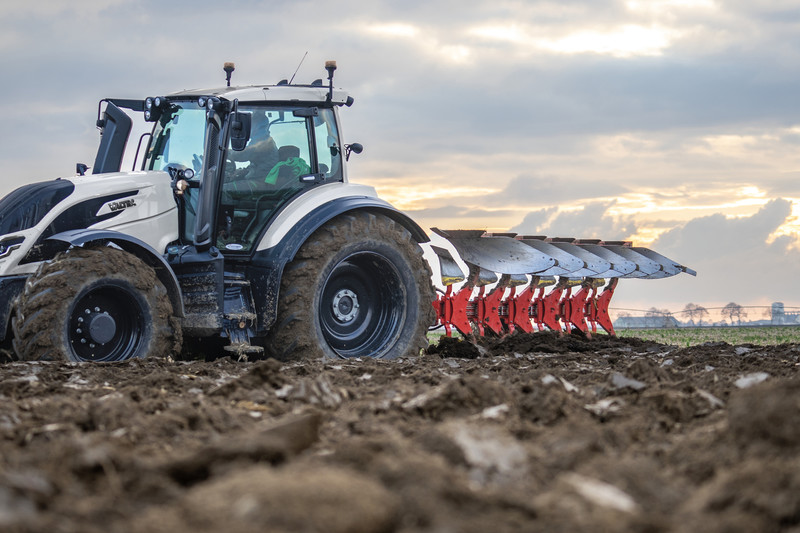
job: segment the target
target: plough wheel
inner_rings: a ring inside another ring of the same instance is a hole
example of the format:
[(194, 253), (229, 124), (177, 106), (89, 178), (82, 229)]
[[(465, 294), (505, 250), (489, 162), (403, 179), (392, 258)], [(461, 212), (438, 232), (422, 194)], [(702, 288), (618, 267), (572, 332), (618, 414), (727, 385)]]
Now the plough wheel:
[(427, 330), (435, 321), (435, 312), (431, 305), (434, 297), (430, 268), (422, 256), (422, 250), (405, 228), (385, 216), (361, 212), (340, 216), (328, 222), (311, 236), (284, 270), (279, 296), (277, 321), (266, 341), (267, 352), (278, 359), (371, 357), (388, 359), (416, 354), (427, 345)]

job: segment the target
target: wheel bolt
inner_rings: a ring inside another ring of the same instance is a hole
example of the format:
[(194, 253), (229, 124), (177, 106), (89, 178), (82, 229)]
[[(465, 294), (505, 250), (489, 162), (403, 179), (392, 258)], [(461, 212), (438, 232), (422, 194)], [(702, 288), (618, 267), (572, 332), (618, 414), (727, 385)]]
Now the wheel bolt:
[(83, 331), (79, 328), (77, 328), (76, 331), (76, 333), (81, 334), (82, 332)]
[(86, 344), (86, 342), (87, 342), (85, 338), (81, 338), (81, 342), (82, 344)]
[(95, 348), (95, 344), (91, 343), (90, 343), (89, 347), (91, 348)]
[(91, 313), (90, 309), (86, 308), (88, 309), (85, 309), (85, 314), (89, 314)]
[(100, 308), (99, 307), (95, 307), (94, 310), (96, 312), (100, 312)]
[(78, 317), (77, 321), (80, 323), (82, 323), (84, 321), (82, 317)]

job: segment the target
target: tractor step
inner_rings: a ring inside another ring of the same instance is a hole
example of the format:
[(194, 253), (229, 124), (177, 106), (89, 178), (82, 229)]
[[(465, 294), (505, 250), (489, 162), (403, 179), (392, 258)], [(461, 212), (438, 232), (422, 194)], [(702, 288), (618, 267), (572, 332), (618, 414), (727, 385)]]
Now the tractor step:
[(257, 317), (250, 282), (242, 273), (225, 272), (224, 279), (224, 287), (223, 337), (229, 338), (230, 344), (223, 348), (227, 351), (239, 355), (239, 359), (246, 359), (250, 355), (262, 355), (264, 351), (263, 347), (251, 344), (251, 340), (255, 335)]

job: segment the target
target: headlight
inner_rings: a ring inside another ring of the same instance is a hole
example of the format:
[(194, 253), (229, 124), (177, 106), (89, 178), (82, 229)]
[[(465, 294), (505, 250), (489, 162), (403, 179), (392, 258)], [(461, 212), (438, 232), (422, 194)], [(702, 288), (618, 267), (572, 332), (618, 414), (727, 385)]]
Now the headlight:
[(153, 99), (149, 97), (145, 99), (145, 107), (148, 111), (149, 110), (152, 108), (153, 104)]

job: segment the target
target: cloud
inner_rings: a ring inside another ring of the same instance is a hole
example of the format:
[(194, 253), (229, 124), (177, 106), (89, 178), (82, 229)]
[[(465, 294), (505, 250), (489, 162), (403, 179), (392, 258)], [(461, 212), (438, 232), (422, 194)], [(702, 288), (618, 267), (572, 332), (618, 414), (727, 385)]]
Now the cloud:
[(789, 172), (764, 180), (760, 180), (759, 182), (771, 196), (785, 196), (800, 197), (800, 170), (793, 172)]
[(649, 247), (696, 270), (697, 278), (682, 275), (662, 280), (645, 281), (634, 280), (620, 284), (615, 303), (618, 307), (646, 305), (647, 301), (662, 302), (672, 309), (680, 309), (687, 301), (699, 301), (707, 305), (717, 304), (723, 305), (729, 301), (758, 303), (766, 305), (774, 301), (791, 301), (800, 291), (800, 278), (794, 275), (794, 266), (800, 262), (800, 238), (799, 234), (785, 235), (771, 240), (772, 234), (791, 216), (791, 203), (783, 199), (772, 199), (753, 215), (745, 217), (728, 217), (718, 214), (696, 218), (663, 234)]
[(628, 191), (624, 186), (599, 182), (578, 177), (572, 178), (532, 175), (522, 175), (511, 179), (505, 187), (498, 193), (487, 196), (481, 200), (487, 205), (508, 206), (533, 206), (544, 205), (548, 206), (566, 204), (566, 207), (579, 205), (581, 200), (589, 198), (608, 197), (615, 197), (623, 194)]
[(544, 208), (527, 213), (519, 224), (509, 229), (509, 231), (523, 235), (536, 235), (544, 232), (548, 222), (557, 213), (557, 208)]
[(607, 240), (623, 240), (628, 238), (636, 232), (637, 228), (635, 220), (632, 216), (615, 216), (609, 213), (609, 209), (613, 207), (616, 202), (594, 202), (577, 209), (560, 211), (555, 208), (547, 208), (528, 213), (519, 225), (512, 227), (509, 231), (521, 234), (536, 234), (554, 237), (596, 238)]
[(791, 202), (784, 199), (772, 199), (752, 216), (731, 218), (718, 214), (693, 219), (684, 225), (665, 232), (652, 244), (667, 252), (681, 255), (691, 259), (696, 258), (704, 261), (711, 256), (717, 260), (726, 260), (735, 256), (737, 263), (742, 261), (742, 251), (750, 263), (754, 255), (757, 261), (764, 259), (758, 256), (758, 251), (766, 247), (769, 236), (785, 222), (791, 214)]
[(513, 213), (513, 211), (507, 210), (495, 210), (475, 209), (452, 205), (447, 206), (419, 209), (413, 209), (404, 211), (414, 219), (430, 218), (443, 219), (479, 219), (485, 217), (506, 217)]
[[(358, 6), (347, 1), (308, 9), (308, 2), (272, 2), (263, 15), (257, 9), (263, 2), (243, 0), (222, 6), (206, 0), (198, 3), (172, 2), (166, 4), (130, 2), (73, 4), (65, 1), (19, 5), (0, 25), (2, 36), (15, 32), (14, 53), (0, 56), (0, 69), (14, 73), (17, 83), (7, 88), (9, 103), (24, 99), (28, 113), (37, 113), (37, 104), (55, 99), (54, 83), (58, 88), (58, 99), (87, 110), (56, 119), (65, 129), (81, 122), (92, 125), (89, 109), (99, 98), (110, 95), (137, 96), (222, 82), (220, 64), (233, 59), (239, 65), (233, 79), (240, 83), (274, 82), (290, 76), (306, 49), (311, 51), (297, 78), (308, 81), (319, 76), (321, 62), (334, 56), (341, 62), (336, 81), (353, 90), (359, 110), (349, 111), (348, 131), (360, 131), (382, 143), (420, 146), (415, 155), (424, 161), (449, 153), (468, 151), (494, 157), (505, 152), (523, 153), (532, 143), (544, 145), (557, 134), (567, 147), (577, 147), (576, 138), (602, 133), (632, 132), (746, 120), (784, 120), (800, 85), (796, 69), (779, 69), (778, 59), (796, 51), (797, 38), (781, 41), (779, 48), (766, 30), (733, 56), (723, 51), (702, 61), (693, 59), (705, 46), (697, 45), (675, 57), (635, 59), (591, 57), (549, 57), (538, 52), (521, 55), (496, 47), (473, 31), (484, 26), (527, 36), (537, 32), (552, 41), (598, 29), (647, 24), (654, 14), (621, 2), (510, 2), (466, 7), (456, 2), (403, 3), (376, 2)], [(228, 13), (233, 9), (247, 9), (253, 16), (236, 19), (236, 31), (227, 33), (221, 44), (218, 32), (196, 33), (188, 40), (184, 32), (167, 30), (161, 20), (179, 21), (179, 27), (201, 27), (206, 20)], [(708, 9), (694, 9), (684, 3), (660, 2), (658, 24), (668, 24), (673, 12), (681, 15), (676, 24), (692, 24), (712, 16)], [(713, 26), (727, 28), (731, 36), (747, 21), (735, 10), (713, 19)], [(97, 137), (91, 131), (75, 149), (91, 153)], [(378, 39), (368, 28), (394, 29), (395, 39)], [(8, 153), (37, 159), (35, 152), (18, 145)], [(284, 21), (303, 19), (303, 39)], [(28, 124), (15, 122), (17, 132), (34, 136)], [(447, 60), (469, 57), (469, 66)]]

